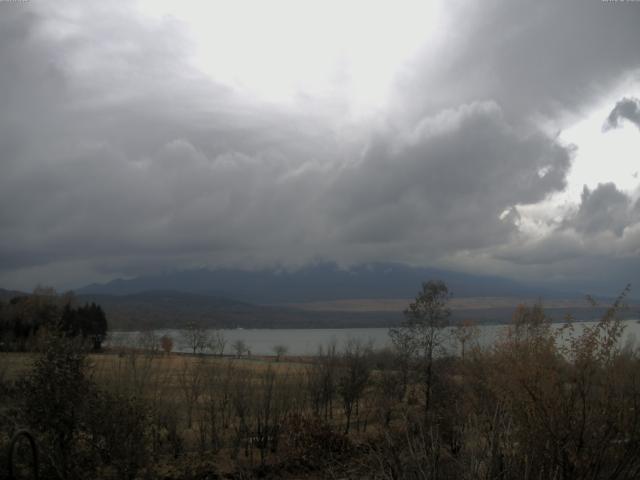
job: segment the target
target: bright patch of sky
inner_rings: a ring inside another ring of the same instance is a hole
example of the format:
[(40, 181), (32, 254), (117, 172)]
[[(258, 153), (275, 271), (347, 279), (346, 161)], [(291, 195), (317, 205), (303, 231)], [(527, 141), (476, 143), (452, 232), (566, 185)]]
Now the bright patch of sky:
[(519, 225), (521, 231), (533, 237), (542, 237), (558, 226), (564, 217), (579, 204), (585, 187), (592, 191), (600, 184), (611, 183), (634, 199), (640, 197), (640, 136), (638, 127), (628, 120), (622, 120), (617, 128), (605, 129), (606, 120), (617, 101), (623, 96), (640, 97), (640, 83), (635, 77), (624, 82), (609, 95), (604, 97), (581, 118), (573, 118), (563, 130), (559, 132), (558, 138), (565, 144), (575, 146), (574, 158), (567, 179), (567, 186), (564, 191), (556, 193), (544, 201), (533, 205), (518, 206), (518, 210), (522, 216)]
[(385, 107), (396, 74), (418, 49), (434, 39), (441, 29), (439, 4), (434, 1), (409, 0), (397, 2), (358, 0), (346, 2), (334, 0), (320, 2), (300, 0), (275, 0), (267, 2), (237, 1), (232, 2), (214, 1), (204, 3), (191, 0), (177, 2), (169, 0), (140, 0), (140, 8), (147, 15), (158, 18), (169, 17), (183, 22), (194, 44), (193, 62), (216, 80), (267, 101), (288, 104), (307, 99), (344, 102), (349, 116), (360, 117)]

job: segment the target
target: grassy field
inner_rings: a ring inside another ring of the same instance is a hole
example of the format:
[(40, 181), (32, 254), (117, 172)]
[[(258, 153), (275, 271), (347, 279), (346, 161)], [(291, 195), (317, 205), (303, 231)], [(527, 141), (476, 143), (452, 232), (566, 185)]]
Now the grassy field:
[[(143, 400), (151, 422), (154, 448), (159, 453), (157, 471), (166, 471), (167, 478), (180, 477), (175, 469), (188, 469), (190, 462), (215, 465), (216, 472), (233, 472), (241, 468), (251, 468), (262, 462), (259, 449), (253, 445), (258, 429), (266, 427), (273, 428), (294, 410), (301, 412), (306, 411), (303, 386), (309, 366), (309, 359), (298, 358), (252, 357), (241, 358), (176, 354), (152, 354), (132, 350), (87, 355), (87, 373), (99, 389), (122, 398), (137, 398)], [(10, 384), (29, 373), (39, 355), (28, 353), (4, 353), (0, 354), (0, 382)], [(339, 409), (337, 404), (334, 410), (337, 422)]]
[[(114, 376), (122, 376), (134, 374), (136, 370), (152, 376), (162, 375), (165, 388), (174, 388), (178, 386), (178, 378), (187, 370), (192, 370), (199, 366), (203, 368), (230, 368), (236, 371), (241, 375), (261, 375), (269, 369), (273, 370), (276, 374), (299, 375), (304, 373), (312, 359), (305, 357), (284, 357), (277, 361), (275, 356), (258, 356), (237, 358), (233, 356), (194, 355), (173, 353), (169, 354), (147, 354), (143, 352), (130, 351), (126, 353), (111, 351), (97, 354), (95, 353), (87, 355), (88, 364), (95, 381), (99, 384), (105, 381), (115, 381)], [(28, 374), (38, 356), (36, 353), (12, 352), (0, 352), (0, 380), (12, 382)], [(151, 377), (145, 379), (150, 381)]]
[(30, 369), (37, 356), (36, 354), (28, 353), (18, 353), (0, 352), (0, 380), (12, 381), (27, 373)]

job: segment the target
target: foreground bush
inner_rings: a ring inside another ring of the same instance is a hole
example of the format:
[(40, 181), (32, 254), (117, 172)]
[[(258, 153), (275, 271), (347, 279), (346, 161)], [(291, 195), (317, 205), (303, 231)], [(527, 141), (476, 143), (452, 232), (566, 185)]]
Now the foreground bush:
[(148, 425), (144, 405), (140, 400), (115, 396), (99, 389), (90, 377), (90, 370), (85, 353), (78, 343), (62, 335), (52, 334), (46, 340), (43, 353), (36, 361), (32, 373), (18, 385), (23, 401), (20, 411), (22, 422), (36, 434), (40, 448), (42, 478), (76, 479), (101, 478), (128, 479), (134, 478), (139, 468), (146, 463)]

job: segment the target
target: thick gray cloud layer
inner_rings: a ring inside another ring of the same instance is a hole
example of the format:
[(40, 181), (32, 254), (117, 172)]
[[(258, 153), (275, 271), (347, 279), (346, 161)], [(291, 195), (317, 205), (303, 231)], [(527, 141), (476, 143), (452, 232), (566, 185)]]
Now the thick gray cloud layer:
[(501, 110), (494, 102), (480, 102), (441, 112), (437, 116), (423, 118), (414, 128), (406, 132), (389, 132), (372, 140), (360, 163), (342, 173), (330, 195), (335, 224), (341, 225), (341, 235), (345, 242), (384, 244), (391, 242), (404, 242), (411, 252), (423, 252), (426, 241), (432, 254), (458, 249), (472, 249), (507, 242), (517, 226), (513, 222), (518, 218), (507, 214), (518, 204), (536, 203), (555, 191), (562, 189), (570, 162), (570, 150), (537, 132), (527, 133), (515, 129), (505, 121)]
[(449, 35), (446, 40), (426, 54), (434, 57), (418, 61), (414, 69), (407, 70), (402, 90), (410, 89), (413, 95), (411, 102), (417, 112), (427, 109), (440, 109), (456, 102), (467, 102), (481, 98), (490, 98), (502, 105), (508, 116), (520, 118), (536, 113), (556, 116), (580, 114), (626, 75), (640, 68), (639, 32), (640, 8), (632, 2), (604, 2), (600, 0), (538, 1), (513, 2), (498, 0), (483, 2), (451, 2), (446, 9), (450, 12)]
[[(611, 8), (600, 2), (495, 2), (480, 7), (464, 3), (465, 15), (451, 16), (460, 24), (437, 57), (429, 50), (400, 79), (392, 112), (378, 123), (349, 124), (311, 103), (284, 107), (249, 99), (197, 72), (188, 62), (190, 45), (179, 23), (168, 18), (155, 22), (135, 16), (126, 4), (111, 2), (0, 4), (0, 284), (24, 288), (39, 282), (81, 284), (99, 278), (198, 265), (299, 265), (319, 257), (347, 263), (378, 260), (431, 264), (471, 251), (509, 264), (504, 271), (515, 276), (522, 265), (533, 266), (541, 279), (548, 275), (549, 258), (576, 259), (566, 275), (580, 276), (592, 253), (574, 247), (578, 237), (597, 243), (598, 257), (633, 255), (633, 242), (638, 236), (638, 204), (609, 184), (584, 192), (581, 204), (554, 234), (541, 241), (521, 237), (518, 207), (542, 201), (565, 187), (574, 147), (560, 143), (533, 122), (540, 114), (574, 112), (598, 97), (597, 91), (640, 69), (638, 21), (640, 8)], [(611, 126), (621, 118), (634, 119), (622, 102), (612, 111)], [(610, 234), (617, 239), (614, 252), (600, 237)]]
[(604, 126), (604, 130), (618, 127), (620, 120), (627, 120), (636, 125), (640, 130), (640, 100), (633, 98), (622, 98), (615, 106), (608, 117)]
[(548, 275), (548, 281), (557, 283), (559, 287), (569, 284), (573, 287), (594, 291), (620, 292), (627, 283), (637, 283), (640, 266), (640, 198), (634, 201), (632, 197), (616, 188), (613, 183), (599, 184), (593, 191), (585, 186), (579, 204), (551, 233), (535, 238), (520, 237), (519, 241), (496, 248), (493, 253), (496, 257), (512, 264), (520, 265), (523, 270), (536, 275)]
[(613, 183), (599, 184), (595, 190), (591, 191), (585, 186), (582, 195), (580, 206), (575, 215), (566, 220), (566, 226), (574, 228), (578, 232), (586, 235), (610, 231), (620, 238), (623, 234), (625, 229), (640, 220), (637, 216), (637, 208), (632, 209), (631, 199), (625, 194), (617, 189)]

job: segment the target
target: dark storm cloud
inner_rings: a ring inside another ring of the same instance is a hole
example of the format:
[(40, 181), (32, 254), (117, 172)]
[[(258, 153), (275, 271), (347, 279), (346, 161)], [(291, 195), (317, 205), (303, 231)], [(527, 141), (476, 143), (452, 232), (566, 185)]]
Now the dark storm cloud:
[(573, 232), (567, 232), (557, 231), (550, 235), (546, 235), (540, 238), (530, 240), (524, 239), (520, 242), (515, 242), (504, 247), (498, 250), (495, 256), (500, 259), (520, 265), (535, 266), (550, 266), (584, 257), (584, 252), (580, 244), (579, 240)]
[[(188, 63), (190, 45), (179, 23), (169, 19), (141, 20), (125, 3), (111, 2), (0, 4), (0, 285), (25, 287), (41, 281), (83, 284), (98, 276), (133, 275), (169, 266), (300, 264), (319, 257), (344, 262), (388, 260), (427, 264), (462, 250), (501, 251), (503, 260), (520, 240), (518, 206), (537, 203), (564, 188), (573, 150), (534, 126), (531, 118), (542, 110), (572, 108), (594, 97), (595, 84), (606, 85), (640, 65), (640, 52), (626, 44), (637, 38), (637, 10), (600, 8), (593, 3), (565, 2), (537, 6), (498, 1), (469, 8), (474, 20), (462, 21), (459, 36), (441, 53), (436, 68), (425, 66), (403, 80), (407, 90), (397, 98), (393, 114), (377, 128), (364, 124), (344, 128), (342, 119), (329, 118), (322, 109), (274, 106), (245, 98), (232, 89), (206, 78)], [(597, 189), (585, 196), (569, 230), (595, 236), (605, 231), (616, 232), (620, 242), (633, 245), (632, 229), (624, 230), (622, 218), (607, 225), (602, 213), (607, 205), (618, 209), (615, 194)], [(533, 250), (511, 255), (512, 263), (537, 256)], [(599, 44), (612, 35), (609, 46)]]
[(626, 120), (636, 125), (640, 130), (640, 100), (633, 98), (624, 98), (617, 102), (608, 117), (602, 130), (607, 130), (618, 127), (620, 120)]
[(519, 117), (537, 113), (554, 116), (568, 112), (579, 113), (617, 84), (622, 77), (640, 69), (639, 33), (640, 9), (634, 2), (604, 2), (600, 0), (548, 0), (517, 2), (502, 0), (492, 0), (485, 2), (449, 2), (446, 9), (450, 14), (447, 39), (436, 46), (434, 55), (425, 52), (426, 59), (417, 62), (414, 69), (407, 70), (401, 92), (412, 91), (411, 103), (417, 111), (444, 108), (454, 102), (466, 102), (490, 97), (503, 107), (507, 115)]
[(618, 190), (613, 183), (598, 184), (596, 189), (591, 191), (586, 185), (582, 193), (581, 203), (577, 212), (565, 221), (565, 227), (570, 227), (583, 234), (592, 234), (607, 231), (614, 233), (618, 237), (622, 236), (625, 228), (640, 220), (632, 209), (632, 200), (624, 193)]
[[(118, 9), (87, 18), (89, 25), (60, 39), (51, 37), (47, 29), (67, 29), (66, 19), (32, 9), (15, 9), (2, 18), (0, 52), (1, 63), (12, 68), (0, 70), (2, 101), (0, 153), (2, 159), (0, 267), (10, 269), (80, 258), (108, 265), (115, 256), (124, 264), (134, 257), (167, 258), (168, 263), (186, 251), (202, 260), (209, 252), (242, 251), (246, 242), (268, 244), (273, 232), (287, 232), (277, 219), (304, 204), (305, 179), (295, 174), (325, 155), (332, 142), (331, 133), (311, 117), (249, 104), (225, 88), (208, 81), (182, 62), (183, 54), (170, 42), (156, 41), (168, 37), (179, 40), (180, 34), (171, 23), (155, 26), (155, 31), (121, 15)], [(94, 41), (94, 36), (105, 29), (112, 33)], [(87, 69), (86, 62), (97, 62)]]
[(537, 203), (551, 193), (563, 189), (572, 151), (537, 132), (529, 133), (518, 130), (506, 122), (499, 107), (493, 102), (481, 102), (463, 106), (423, 119), (409, 132), (392, 131), (372, 142), (358, 165), (343, 172), (332, 192), (334, 221), (342, 226), (340, 234), (346, 242), (370, 243), (411, 242), (411, 252), (420, 251), (420, 245), (428, 245), (432, 254), (455, 249), (472, 249), (506, 242), (516, 228), (517, 204)]
[(640, 200), (633, 201), (632, 197), (616, 188), (612, 183), (600, 184), (592, 190), (585, 186), (578, 206), (564, 218), (560, 225), (547, 234), (533, 238), (520, 237), (519, 241), (494, 249), (495, 257), (520, 266), (526, 271), (533, 271), (538, 278), (546, 275), (548, 280), (560, 284), (570, 281), (572, 286), (592, 292), (599, 291), (616, 294), (628, 283), (637, 284), (640, 264)]

